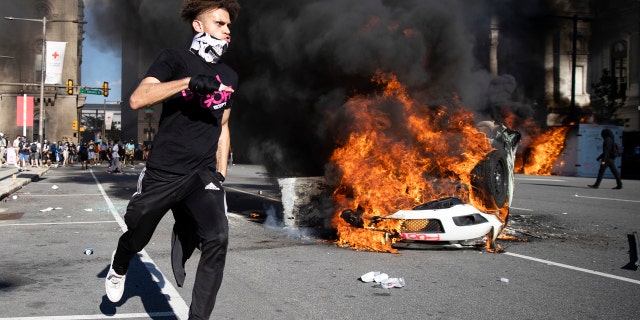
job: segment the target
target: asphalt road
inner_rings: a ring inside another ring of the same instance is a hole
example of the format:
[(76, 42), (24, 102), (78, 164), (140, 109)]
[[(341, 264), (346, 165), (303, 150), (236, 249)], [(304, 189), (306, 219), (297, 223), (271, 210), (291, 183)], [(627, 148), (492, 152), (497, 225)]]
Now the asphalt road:
[[(284, 228), (265, 222), (264, 217), (280, 210), (278, 188), (260, 166), (236, 165), (230, 169), (227, 183), (231, 237), (225, 277), (212, 318), (217, 319), (617, 319), (639, 319), (640, 271), (626, 268), (630, 260), (628, 234), (640, 231), (640, 181), (625, 181), (624, 190), (611, 190), (615, 183), (607, 179), (597, 191), (586, 187), (595, 179), (570, 177), (544, 177), (516, 175), (516, 186), (508, 231), (516, 237), (516, 241), (499, 241), (505, 251), (499, 255), (476, 250), (402, 250), (397, 254), (356, 251), (336, 246), (317, 230)], [(0, 319), (169, 319), (182, 317), (188, 308), (198, 255), (188, 261), (185, 287), (175, 287), (169, 260), (172, 214), (166, 216), (147, 247), (132, 263), (122, 301), (113, 305), (105, 297), (103, 284), (112, 251), (121, 232), (122, 219), (128, 199), (134, 191), (140, 166), (121, 175), (107, 174), (103, 166), (84, 172), (78, 167), (50, 169), (38, 182), (31, 182), (0, 203)], [(385, 289), (358, 280), (360, 276), (371, 271), (380, 271), (405, 279), (406, 287)], [(94, 254), (84, 254), (89, 247)]]

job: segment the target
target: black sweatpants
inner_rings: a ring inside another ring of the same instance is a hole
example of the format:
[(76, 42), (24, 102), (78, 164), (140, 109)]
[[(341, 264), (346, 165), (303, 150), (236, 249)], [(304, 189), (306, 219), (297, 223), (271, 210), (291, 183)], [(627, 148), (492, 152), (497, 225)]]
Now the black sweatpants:
[(617, 186), (622, 186), (622, 183), (620, 175), (615, 165), (614, 159), (610, 159), (609, 161), (602, 161), (600, 165), (595, 185), (597, 188), (600, 184), (603, 178), (605, 172), (608, 167), (613, 174), (616, 180)]
[(201, 257), (197, 268), (190, 309), (189, 319), (208, 319), (214, 307), (217, 294), (222, 281), (228, 242), (228, 221), (226, 215), (225, 193), (221, 184), (208, 169), (204, 168), (185, 176), (149, 168), (145, 168), (140, 175), (136, 192), (130, 200), (124, 217), (128, 230), (120, 237), (113, 264), (116, 271), (121, 268), (126, 272), (131, 259), (148, 244), (159, 222), (170, 209), (175, 208), (174, 214), (188, 214), (196, 224), (196, 233), (200, 240)]

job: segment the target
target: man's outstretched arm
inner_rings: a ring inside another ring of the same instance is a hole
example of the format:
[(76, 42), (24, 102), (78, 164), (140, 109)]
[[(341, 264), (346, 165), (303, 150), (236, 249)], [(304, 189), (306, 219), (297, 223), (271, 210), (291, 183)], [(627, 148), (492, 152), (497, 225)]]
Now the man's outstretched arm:
[(159, 103), (179, 92), (188, 88), (189, 86), (190, 76), (182, 79), (165, 82), (160, 82), (156, 77), (145, 77), (140, 83), (131, 96), (129, 101), (131, 108), (135, 110), (151, 106)]

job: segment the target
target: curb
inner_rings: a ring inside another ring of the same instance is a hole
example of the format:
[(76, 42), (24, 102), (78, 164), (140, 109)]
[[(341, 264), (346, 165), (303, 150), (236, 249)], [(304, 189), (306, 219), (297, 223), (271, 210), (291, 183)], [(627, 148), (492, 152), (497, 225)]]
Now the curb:
[(38, 168), (34, 169), (28, 169), (25, 171), (19, 171), (16, 169), (10, 172), (4, 177), (0, 179), (0, 200), (1, 200), (15, 192), (31, 182), (35, 182), (39, 180), (41, 176), (42, 176), (48, 172), (49, 168)]

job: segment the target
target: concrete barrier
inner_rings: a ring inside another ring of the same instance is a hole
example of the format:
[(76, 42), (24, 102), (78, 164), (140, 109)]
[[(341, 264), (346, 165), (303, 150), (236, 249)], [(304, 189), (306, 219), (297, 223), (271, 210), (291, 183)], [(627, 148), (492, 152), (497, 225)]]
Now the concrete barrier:
[(281, 191), (283, 210), (283, 218), (285, 227), (330, 227), (330, 219), (334, 211), (334, 206), (331, 198), (333, 189), (326, 183), (324, 177), (295, 177), (291, 178), (279, 178), (278, 183)]

